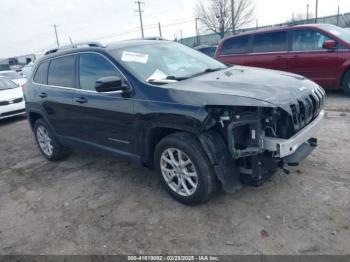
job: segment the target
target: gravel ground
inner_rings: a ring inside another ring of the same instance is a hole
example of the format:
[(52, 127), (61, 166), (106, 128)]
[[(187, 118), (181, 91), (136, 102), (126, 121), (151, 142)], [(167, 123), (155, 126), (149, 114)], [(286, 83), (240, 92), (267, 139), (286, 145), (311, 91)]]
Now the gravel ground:
[(176, 202), (167, 195), (154, 173), (142, 167), (115, 159), (89, 153), (75, 152), (64, 161), (53, 163), (48, 162), (40, 155), (27, 122), (23, 117), (0, 121), (0, 254), (199, 254), (350, 254), (350, 166), (348, 158), (350, 151), (350, 111), (349, 98), (340, 93), (329, 93), (327, 103), (327, 113), (324, 126), (319, 135), (319, 146), (301, 166), (292, 169), (293, 175), (287, 176), (280, 172), (276, 173), (271, 181), (258, 188), (246, 187), (236, 194), (228, 195), (220, 192), (207, 204), (197, 207), (187, 207)]

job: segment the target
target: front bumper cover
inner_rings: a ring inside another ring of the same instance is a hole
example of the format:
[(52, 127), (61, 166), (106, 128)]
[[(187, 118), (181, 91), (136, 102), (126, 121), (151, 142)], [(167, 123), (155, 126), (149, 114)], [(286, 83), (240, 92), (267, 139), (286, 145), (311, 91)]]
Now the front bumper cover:
[(311, 123), (306, 126), (300, 131), (289, 139), (284, 139), (268, 137), (263, 137), (262, 142), (262, 147), (263, 149), (274, 153), (274, 157), (280, 158), (284, 158), (293, 154), (305, 143), (307, 143), (310, 139), (314, 138), (316, 134), (322, 126), (322, 121), (324, 117), (324, 109), (319, 114), (316, 119), (314, 119)]
[(303, 160), (307, 158), (307, 156), (311, 154), (313, 150), (317, 147), (317, 139), (315, 138), (311, 138), (311, 139), (304, 143), (292, 154), (287, 156), (288, 157), (283, 158), (284, 163), (290, 166), (296, 166), (300, 164)]

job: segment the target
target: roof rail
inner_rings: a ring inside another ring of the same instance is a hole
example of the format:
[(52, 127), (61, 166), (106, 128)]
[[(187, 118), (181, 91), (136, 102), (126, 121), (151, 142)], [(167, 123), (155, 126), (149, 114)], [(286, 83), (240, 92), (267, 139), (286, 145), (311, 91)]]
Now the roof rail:
[(91, 47), (96, 47), (105, 48), (105, 45), (102, 44), (98, 42), (82, 42), (78, 43), (73, 43), (72, 45), (68, 45), (62, 46), (56, 48), (50, 49), (43, 54), (46, 55), (54, 53), (61, 51), (63, 51), (76, 48)]

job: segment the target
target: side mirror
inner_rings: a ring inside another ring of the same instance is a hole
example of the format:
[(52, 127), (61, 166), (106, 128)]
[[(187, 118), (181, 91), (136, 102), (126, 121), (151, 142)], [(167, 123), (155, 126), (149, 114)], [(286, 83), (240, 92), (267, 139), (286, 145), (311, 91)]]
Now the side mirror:
[(108, 77), (104, 77), (97, 80), (95, 84), (95, 90), (98, 92), (109, 92), (120, 91), (124, 91), (128, 90), (129, 86), (127, 84), (123, 83), (123, 80), (119, 77), (115, 76), (112, 76)]
[(322, 47), (325, 49), (332, 50), (336, 49), (337, 47), (337, 42), (333, 40), (325, 40)]

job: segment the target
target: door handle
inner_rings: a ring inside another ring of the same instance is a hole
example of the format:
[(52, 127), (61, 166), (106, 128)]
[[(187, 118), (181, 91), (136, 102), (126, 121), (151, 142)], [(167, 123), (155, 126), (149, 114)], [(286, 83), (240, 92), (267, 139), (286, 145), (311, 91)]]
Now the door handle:
[(43, 92), (39, 94), (39, 97), (44, 98), (48, 97), (47, 96), (47, 93)]
[(89, 102), (87, 101), (89, 100), (84, 97), (78, 97), (74, 99), (77, 103), (83, 104)]

